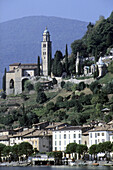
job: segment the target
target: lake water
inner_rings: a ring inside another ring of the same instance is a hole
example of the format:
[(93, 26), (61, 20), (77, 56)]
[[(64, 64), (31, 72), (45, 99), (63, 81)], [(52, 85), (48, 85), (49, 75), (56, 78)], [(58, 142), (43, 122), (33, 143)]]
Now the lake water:
[(93, 167), (78, 167), (74, 166), (76, 167), (62, 166), (39, 166), (35, 167), (0, 167), (0, 170), (113, 170), (113, 167), (103, 167), (101, 166), (95, 167), (91, 166)]

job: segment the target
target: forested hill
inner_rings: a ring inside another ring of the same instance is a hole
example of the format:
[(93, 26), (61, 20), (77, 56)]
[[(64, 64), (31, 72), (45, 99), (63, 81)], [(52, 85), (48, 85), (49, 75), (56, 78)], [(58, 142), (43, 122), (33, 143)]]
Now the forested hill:
[(88, 27), (87, 27), (88, 29), (86, 33), (83, 37), (82, 39), (74, 41), (71, 46), (72, 46), (72, 50), (75, 55), (77, 51), (80, 51), (82, 56), (94, 55), (96, 57), (96, 61), (98, 59), (97, 56), (101, 54), (103, 56), (105, 54), (109, 54), (110, 47), (111, 48), (113, 48), (113, 11), (110, 16), (106, 20), (105, 18), (101, 16), (94, 26), (92, 23), (89, 23)]
[(39, 56), (41, 52), (41, 44), (43, 31), (44, 31), (46, 26), (47, 26), (50, 33), (52, 42), (53, 56), (54, 56), (56, 50), (61, 50), (64, 54), (66, 42), (68, 45), (69, 50), (70, 45), (73, 41), (82, 37), (85, 33), (86, 32), (88, 23), (76, 20), (65, 19), (61, 18), (53, 17), (37, 16), (34, 16), (30, 17), (26, 17), (6, 22), (0, 24), (0, 78), (2, 72), (3, 74), (5, 66), (8, 69), (8, 65), (12, 63), (18, 62), (27, 63), (36, 62), (38, 54)]

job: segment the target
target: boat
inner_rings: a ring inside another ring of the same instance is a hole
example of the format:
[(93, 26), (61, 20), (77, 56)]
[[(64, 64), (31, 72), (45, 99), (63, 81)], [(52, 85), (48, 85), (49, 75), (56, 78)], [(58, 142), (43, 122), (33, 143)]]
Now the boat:
[(74, 162), (69, 162), (69, 165), (72, 166), (76, 166), (76, 163)]
[(105, 166), (109, 166), (107, 167), (113, 166), (113, 164), (109, 163), (105, 164), (103, 165)]
[(99, 163), (92, 163), (93, 166), (99, 166)]

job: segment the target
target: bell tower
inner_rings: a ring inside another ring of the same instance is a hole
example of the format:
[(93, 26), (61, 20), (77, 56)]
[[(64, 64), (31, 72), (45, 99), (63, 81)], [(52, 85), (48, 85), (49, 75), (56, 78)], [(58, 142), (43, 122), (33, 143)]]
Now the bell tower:
[(42, 65), (42, 72), (43, 76), (47, 76), (51, 75), (51, 61), (52, 51), (51, 46), (52, 42), (50, 40), (50, 35), (48, 30), (46, 29), (48, 28), (46, 28), (43, 34), (43, 41), (41, 43), (41, 51)]

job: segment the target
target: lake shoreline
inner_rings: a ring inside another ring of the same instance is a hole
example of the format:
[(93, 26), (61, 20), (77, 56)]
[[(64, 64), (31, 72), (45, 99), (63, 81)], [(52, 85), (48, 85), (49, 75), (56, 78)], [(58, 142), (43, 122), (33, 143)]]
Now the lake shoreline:
[(70, 164), (66, 165), (32, 165), (31, 163), (27, 162), (9, 162), (11, 163), (8, 162), (0, 163), (0, 167), (27, 167), (27, 166), (31, 167), (35, 167), (39, 166), (37, 167), (43, 166), (47, 167), (45, 166), (51, 166), (51, 167), (55, 166), (56, 168), (56, 166), (61, 167), (66, 166), (64, 167), (77, 166), (77, 167), (84, 166), (88, 166), (86, 167), (93, 166), (106, 166), (111, 167), (112, 166), (113, 168), (113, 162), (111, 161), (109, 161), (109, 163), (106, 161), (97, 161), (97, 163), (94, 162), (96, 161), (85, 161), (87, 162), (81, 161), (77, 161), (79, 162), (75, 161), (75, 165), (68, 165)]

